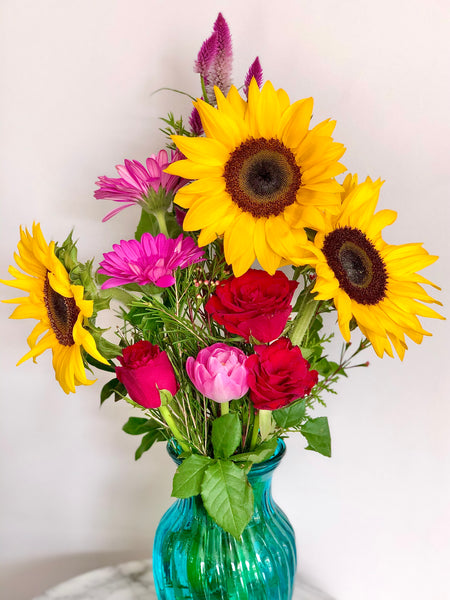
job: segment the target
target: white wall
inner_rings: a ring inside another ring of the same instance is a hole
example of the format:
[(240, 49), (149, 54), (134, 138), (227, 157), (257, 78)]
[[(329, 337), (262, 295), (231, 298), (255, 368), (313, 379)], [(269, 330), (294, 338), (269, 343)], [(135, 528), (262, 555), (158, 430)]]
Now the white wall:
[[(348, 147), (344, 162), (352, 171), (386, 179), (380, 205), (398, 210), (398, 222), (387, 233), (388, 242), (421, 241), (442, 259), (424, 274), (447, 288), (449, 277), (449, 46), (448, 3), (444, 0), (342, 0), (259, 2), (254, 0), (221, 2), (134, 0), (3, 0), (1, 7), (1, 199), (0, 274), (4, 278), (17, 243), (19, 225), (40, 221), (47, 239), (62, 239), (74, 225), (82, 258), (99, 257), (117, 240), (132, 237), (137, 213), (131, 208), (104, 225), (100, 221), (113, 204), (92, 198), (97, 175), (115, 176), (114, 166), (127, 158), (142, 160), (162, 146), (158, 117), (170, 110), (188, 115), (190, 105), (183, 97), (169, 92), (151, 93), (164, 85), (197, 94), (198, 86), (191, 66), (202, 41), (208, 36), (217, 13), (222, 9), (232, 29), (235, 53), (235, 81), (240, 84), (250, 62), (259, 54), (267, 78), (288, 91), (292, 100), (311, 95), (315, 98), (314, 122), (330, 116), (337, 118), (336, 138)], [(434, 336), (410, 349), (404, 362), (367, 354), (371, 368), (358, 370), (340, 384), (326, 411), (332, 428), (334, 457), (330, 460), (304, 450), (302, 439), (290, 439), (286, 458), (275, 481), (275, 496), (293, 521), (297, 533), (300, 565), (306, 579), (341, 600), (442, 600), (448, 597), (450, 483), (448, 323), (433, 321), (425, 324)], [(173, 469), (162, 445), (134, 463), (136, 440), (120, 431), (131, 412), (128, 407), (108, 402), (99, 410), (99, 384), (66, 397), (53, 379), (49, 354), (16, 368), (15, 363), (24, 354), (31, 321), (7, 321), (11, 306), (1, 305), (0, 452), (1, 459), (0, 556), (4, 578), (0, 594), (6, 600), (26, 600), (59, 581), (92, 568), (150, 554), (155, 526), (168, 505)], [(4, 288), (1, 297), (13, 297), (14, 291)], [(448, 305), (448, 288), (439, 297)]]

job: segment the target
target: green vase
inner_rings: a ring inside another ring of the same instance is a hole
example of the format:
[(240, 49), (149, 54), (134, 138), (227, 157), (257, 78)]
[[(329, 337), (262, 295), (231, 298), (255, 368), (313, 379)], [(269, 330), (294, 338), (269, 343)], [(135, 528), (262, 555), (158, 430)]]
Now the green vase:
[[(267, 461), (253, 466), (247, 477), (254, 490), (254, 514), (238, 540), (218, 526), (207, 514), (200, 496), (177, 500), (169, 509), (162, 518), (156, 532), (153, 550), (153, 573), (158, 600), (288, 600), (292, 598), (294, 577), (296, 569), (296, 552), (294, 531), (286, 516), (273, 501), (271, 492), (272, 474), (286, 451), (285, 442), (279, 439), (276, 453)], [(179, 461), (169, 445), (168, 450), (174, 460)]]

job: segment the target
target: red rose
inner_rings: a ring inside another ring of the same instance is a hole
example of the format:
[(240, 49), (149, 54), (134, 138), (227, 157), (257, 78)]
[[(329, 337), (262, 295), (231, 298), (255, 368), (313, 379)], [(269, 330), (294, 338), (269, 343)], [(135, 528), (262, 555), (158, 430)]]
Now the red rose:
[(115, 369), (117, 378), (126, 388), (131, 399), (135, 402), (147, 408), (158, 408), (161, 404), (159, 390), (163, 389), (167, 390), (173, 395), (177, 392), (178, 387), (173, 368), (166, 353), (161, 351), (158, 346), (154, 345), (147, 341), (141, 341), (125, 348), (118, 360), (122, 364)]
[(291, 313), (291, 301), (298, 284), (294, 281), (290, 281), (283, 272), (277, 271), (273, 276), (262, 270), (250, 269), (243, 275), (237, 278), (233, 277), (220, 283), (215, 292), (207, 302), (205, 308), (215, 321), (224, 326), (228, 332), (240, 335), (248, 341), (250, 336), (262, 343), (266, 343), (274, 340), (281, 334)]
[(250, 398), (256, 409), (271, 410), (276, 410), (310, 393), (311, 389), (318, 382), (318, 372), (310, 369), (310, 364), (303, 358), (299, 346), (293, 346), (289, 338), (281, 338), (268, 346), (255, 346), (255, 353), (247, 359), (245, 365), (248, 370), (248, 384), (250, 388)]

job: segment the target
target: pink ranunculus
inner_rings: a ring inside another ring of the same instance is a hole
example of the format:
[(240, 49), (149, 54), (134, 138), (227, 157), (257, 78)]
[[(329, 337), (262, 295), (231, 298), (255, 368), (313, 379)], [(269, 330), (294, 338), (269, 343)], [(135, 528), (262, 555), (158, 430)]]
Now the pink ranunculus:
[(118, 359), (122, 366), (116, 366), (116, 377), (126, 388), (131, 399), (142, 406), (148, 408), (158, 408), (161, 404), (159, 390), (168, 390), (173, 396), (179, 388), (173, 368), (166, 353), (160, 350), (158, 346), (154, 345), (147, 341), (140, 341), (132, 345), (124, 348), (122, 354)]
[(228, 332), (240, 335), (248, 341), (250, 336), (262, 343), (268, 343), (280, 336), (291, 313), (291, 300), (299, 283), (289, 280), (283, 272), (277, 271), (273, 276), (262, 270), (250, 269), (240, 277), (234, 277), (221, 282), (204, 307), (215, 321), (224, 326)]
[(219, 342), (201, 350), (196, 359), (189, 357), (186, 363), (186, 370), (195, 387), (206, 397), (219, 403), (241, 398), (248, 391), (246, 362), (247, 356), (239, 349)]
[(287, 338), (281, 338), (268, 346), (255, 346), (255, 354), (250, 356), (245, 363), (248, 370), (248, 382), (250, 389), (250, 398), (256, 409), (267, 410), (273, 410), (281, 408), (310, 393), (311, 389), (318, 382), (318, 372), (310, 369), (310, 364), (303, 358), (300, 348), (292, 345), (291, 341)]

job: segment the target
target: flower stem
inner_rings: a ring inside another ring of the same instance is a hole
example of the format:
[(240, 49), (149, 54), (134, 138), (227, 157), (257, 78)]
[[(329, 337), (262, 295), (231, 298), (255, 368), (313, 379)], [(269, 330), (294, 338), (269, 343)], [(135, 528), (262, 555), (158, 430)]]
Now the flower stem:
[(160, 405), (159, 410), (164, 419), (183, 451), (188, 452), (189, 448), (185, 442), (183, 437), (181, 434), (167, 405)]
[(317, 302), (310, 293), (305, 295), (305, 299), (298, 311), (297, 315), (292, 324), (289, 334), (289, 336), (294, 346), (301, 346), (302, 342), (309, 327), (315, 315), (317, 307)]
[(222, 416), (228, 414), (229, 412), (229, 402), (223, 402), (220, 404), (221, 410), (221, 414)]
[(256, 447), (257, 443), (258, 436), (259, 430), (259, 412), (258, 410), (255, 414), (253, 426), (252, 435), (250, 445), (250, 450), (252, 450)]
[(163, 212), (159, 210), (153, 212), (157, 220), (160, 231), (162, 233), (167, 237), (169, 237), (169, 235), (165, 218), (165, 212)]
[(270, 410), (260, 410), (258, 414), (259, 416), (259, 427), (261, 435), (261, 440), (263, 441), (267, 439), (272, 432), (273, 428), (272, 411)]

